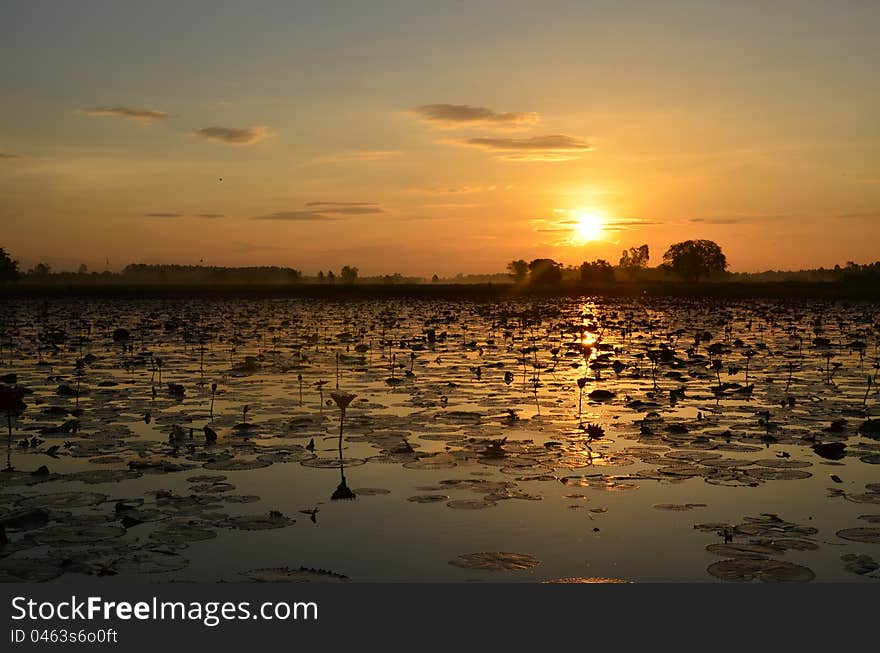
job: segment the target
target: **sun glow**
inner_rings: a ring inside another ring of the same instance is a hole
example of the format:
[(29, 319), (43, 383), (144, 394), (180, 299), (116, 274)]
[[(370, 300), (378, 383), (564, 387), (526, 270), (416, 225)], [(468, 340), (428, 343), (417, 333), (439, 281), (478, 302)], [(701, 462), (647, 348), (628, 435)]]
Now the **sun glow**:
[(583, 243), (601, 240), (606, 222), (606, 216), (601, 210), (594, 209), (575, 211), (573, 214), (576, 221), (573, 226), (573, 240), (577, 243)]

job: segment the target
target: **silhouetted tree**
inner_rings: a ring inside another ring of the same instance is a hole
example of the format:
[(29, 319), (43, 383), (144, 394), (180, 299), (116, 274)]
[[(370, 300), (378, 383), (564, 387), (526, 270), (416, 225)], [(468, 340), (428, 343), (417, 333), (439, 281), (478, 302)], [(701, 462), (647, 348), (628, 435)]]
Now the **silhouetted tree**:
[(328, 283), (335, 283), (336, 276), (331, 270), (327, 272), (326, 279)]
[(614, 270), (610, 263), (603, 259), (598, 259), (592, 262), (583, 262), (580, 267), (580, 278), (582, 282), (605, 282), (614, 281)]
[(519, 259), (510, 262), (507, 267), (508, 272), (514, 281), (518, 283), (523, 281), (527, 278), (530, 269), (529, 265), (525, 260)]
[(440, 280), (439, 276), (435, 273), (432, 277), (431, 282), (434, 283), (438, 283)]
[(343, 283), (349, 284), (353, 284), (358, 277), (359, 268), (346, 265), (341, 269), (340, 273), (340, 277)]
[(29, 272), (30, 275), (36, 277), (43, 277), (48, 276), (51, 270), (50, 265), (42, 262), (35, 265)]
[(20, 278), (20, 274), (17, 261), (13, 260), (9, 254), (2, 248), (0, 248), (0, 283), (11, 283), (16, 281)]
[(697, 282), (702, 277), (707, 277), (714, 272), (724, 272), (727, 268), (727, 261), (719, 245), (712, 241), (706, 240), (689, 240), (671, 245), (664, 255), (663, 267), (668, 271), (673, 272), (685, 280)]
[(77, 273), (79, 275), (84, 275), (88, 274), (88, 267), (85, 263), (81, 263), (79, 267)]
[(317, 275), (317, 280), (319, 283), (323, 283), (325, 279), (325, 275), (324, 275), (323, 271), (319, 271)]
[(531, 283), (543, 285), (554, 284), (560, 283), (562, 279), (562, 265), (551, 259), (535, 259), (528, 263), (528, 267), (530, 274), (530, 279)]
[(619, 267), (631, 270), (639, 269), (647, 267), (649, 256), (649, 249), (646, 243), (637, 248), (633, 247), (623, 251), (619, 263)]

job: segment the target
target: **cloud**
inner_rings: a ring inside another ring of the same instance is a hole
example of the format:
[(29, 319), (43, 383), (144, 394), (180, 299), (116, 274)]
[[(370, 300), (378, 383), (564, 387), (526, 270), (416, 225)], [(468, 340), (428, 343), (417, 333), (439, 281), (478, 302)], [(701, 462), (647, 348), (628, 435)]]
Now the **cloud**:
[(759, 221), (776, 220), (792, 217), (787, 215), (771, 214), (763, 214), (761, 215), (738, 215), (716, 216), (692, 218), (687, 221), (693, 223), (716, 225), (728, 225)]
[(150, 123), (156, 120), (161, 120), (167, 118), (170, 114), (158, 110), (142, 108), (135, 108), (120, 106), (96, 106), (81, 109), (80, 111), (85, 114), (95, 116), (99, 116), (120, 117)]
[(263, 126), (255, 126), (243, 129), (226, 127), (213, 126), (200, 129), (193, 132), (197, 136), (225, 144), (236, 145), (247, 145), (255, 143), (262, 140), (268, 136), (269, 132), (267, 127)]
[(513, 161), (530, 162), (540, 161), (551, 162), (573, 160), (585, 153), (596, 149), (582, 139), (561, 134), (525, 138), (504, 138), (484, 137), (463, 139), (452, 141), (454, 144), (472, 147), (494, 152), (500, 158)]
[(384, 161), (398, 156), (402, 153), (397, 150), (359, 150), (323, 156), (315, 160), (325, 162), (369, 162)]
[(459, 127), (477, 126), (509, 129), (534, 125), (541, 121), (537, 113), (525, 113), (497, 112), (488, 108), (467, 105), (445, 104), (429, 104), (417, 107), (411, 110), (419, 119), (436, 127), (449, 129)]
[[(145, 217), (156, 218), (161, 218), (168, 219), (185, 217), (185, 214), (170, 212), (153, 212), (144, 214)], [(224, 214), (214, 213), (204, 213), (195, 215), (194, 217), (206, 219), (216, 219), (225, 217)]]
[(748, 221), (750, 219), (743, 217), (720, 217), (718, 218), (693, 218), (688, 221), (692, 223), (727, 225), (725, 224), (737, 224)]
[(324, 201), (314, 201), (305, 203), (305, 206), (310, 207), (326, 206), (327, 207), (378, 207), (378, 203), (368, 202), (352, 202)]
[(338, 221), (350, 216), (380, 214), (385, 212), (377, 204), (358, 202), (349, 203), (329, 202), (312, 202), (306, 205), (315, 208), (300, 209), (289, 211), (282, 211), (250, 218), (253, 220), (270, 221)]
[(9, 153), (4, 153), (0, 152), (0, 160), (11, 160), (24, 158), (21, 155)]
[(514, 138), (472, 138), (459, 141), (463, 144), (480, 148), (494, 150), (557, 152), (578, 151), (589, 151), (595, 149), (582, 139), (560, 134), (555, 135), (539, 136), (518, 139)]
[(277, 212), (265, 215), (255, 216), (251, 218), (252, 220), (269, 221), (330, 221), (343, 219), (340, 217), (336, 217), (315, 211), (303, 210), (285, 211)]
[(459, 194), (467, 194), (484, 192), (507, 191), (514, 189), (514, 185), (510, 184), (504, 185), (493, 184), (486, 186), (479, 185), (473, 186), (437, 187), (423, 187), (411, 189), (412, 192), (434, 195)]
[(232, 242), (232, 249), (237, 253), (241, 253), (245, 254), (250, 253), (255, 253), (273, 251), (282, 251), (288, 248), (276, 246), (255, 244), (239, 241)]
[(875, 211), (873, 212), (853, 213), (841, 214), (838, 216), (840, 219), (851, 220), (872, 220), (880, 218), (880, 211)]

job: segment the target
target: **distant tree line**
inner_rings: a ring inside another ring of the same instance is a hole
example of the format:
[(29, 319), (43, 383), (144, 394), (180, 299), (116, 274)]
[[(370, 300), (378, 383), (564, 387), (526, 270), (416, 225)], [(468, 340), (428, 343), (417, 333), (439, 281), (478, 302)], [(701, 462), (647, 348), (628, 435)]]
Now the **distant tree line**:
[[(848, 263), (844, 266), (794, 271), (768, 271), (757, 273), (728, 273), (726, 257), (718, 244), (708, 240), (688, 240), (669, 246), (659, 267), (649, 268), (650, 254), (647, 244), (624, 250), (616, 267), (604, 259), (585, 261), (578, 266), (566, 266), (550, 258), (518, 259), (508, 263), (506, 273), (457, 275), (445, 278), (433, 274), (430, 283), (472, 284), (477, 283), (511, 283), (542, 286), (577, 283), (585, 284), (640, 281), (655, 282), (673, 278), (691, 282), (707, 279), (735, 282), (839, 282), (855, 284), (880, 284), (880, 261), (867, 264)], [(49, 264), (40, 261), (24, 272), (6, 249), (0, 248), (0, 285), (18, 282), (41, 284), (80, 283), (107, 284), (201, 285), (242, 284), (264, 285), (310, 283), (337, 284), (426, 284), (427, 278), (405, 276), (399, 273), (362, 277), (357, 266), (344, 265), (337, 274), (333, 270), (320, 271), (314, 276), (305, 276), (299, 269), (273, 266), (238, 267), (162, 264), (130, 264), (120, 272), (91, 272), (84, 263), (75, 271), (54, 272)]]

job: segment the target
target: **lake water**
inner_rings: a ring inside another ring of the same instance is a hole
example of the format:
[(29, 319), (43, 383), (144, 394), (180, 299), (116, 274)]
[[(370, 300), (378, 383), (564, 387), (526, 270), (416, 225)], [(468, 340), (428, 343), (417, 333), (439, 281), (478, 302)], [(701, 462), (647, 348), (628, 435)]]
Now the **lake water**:
[[(25, 410), (4, 410), (5, 471), (0, 474), (0, 516), (9, 542), (0, 547), (0, 580), (73, 580), (85, 574), (113, 582), (293, 580), (534, 582), (564, 579), (671, 581), (767, 580), (877, 582), (880, 547), (880, 399), (876, 379), (880, 314), (873, 303), (581, 298), (500, 302), (259, 300), (17, 300), (3, 305), (0, 374), (25, 390)], [(346, 409), (340, 446), (341, 392), (355, 395)]]

